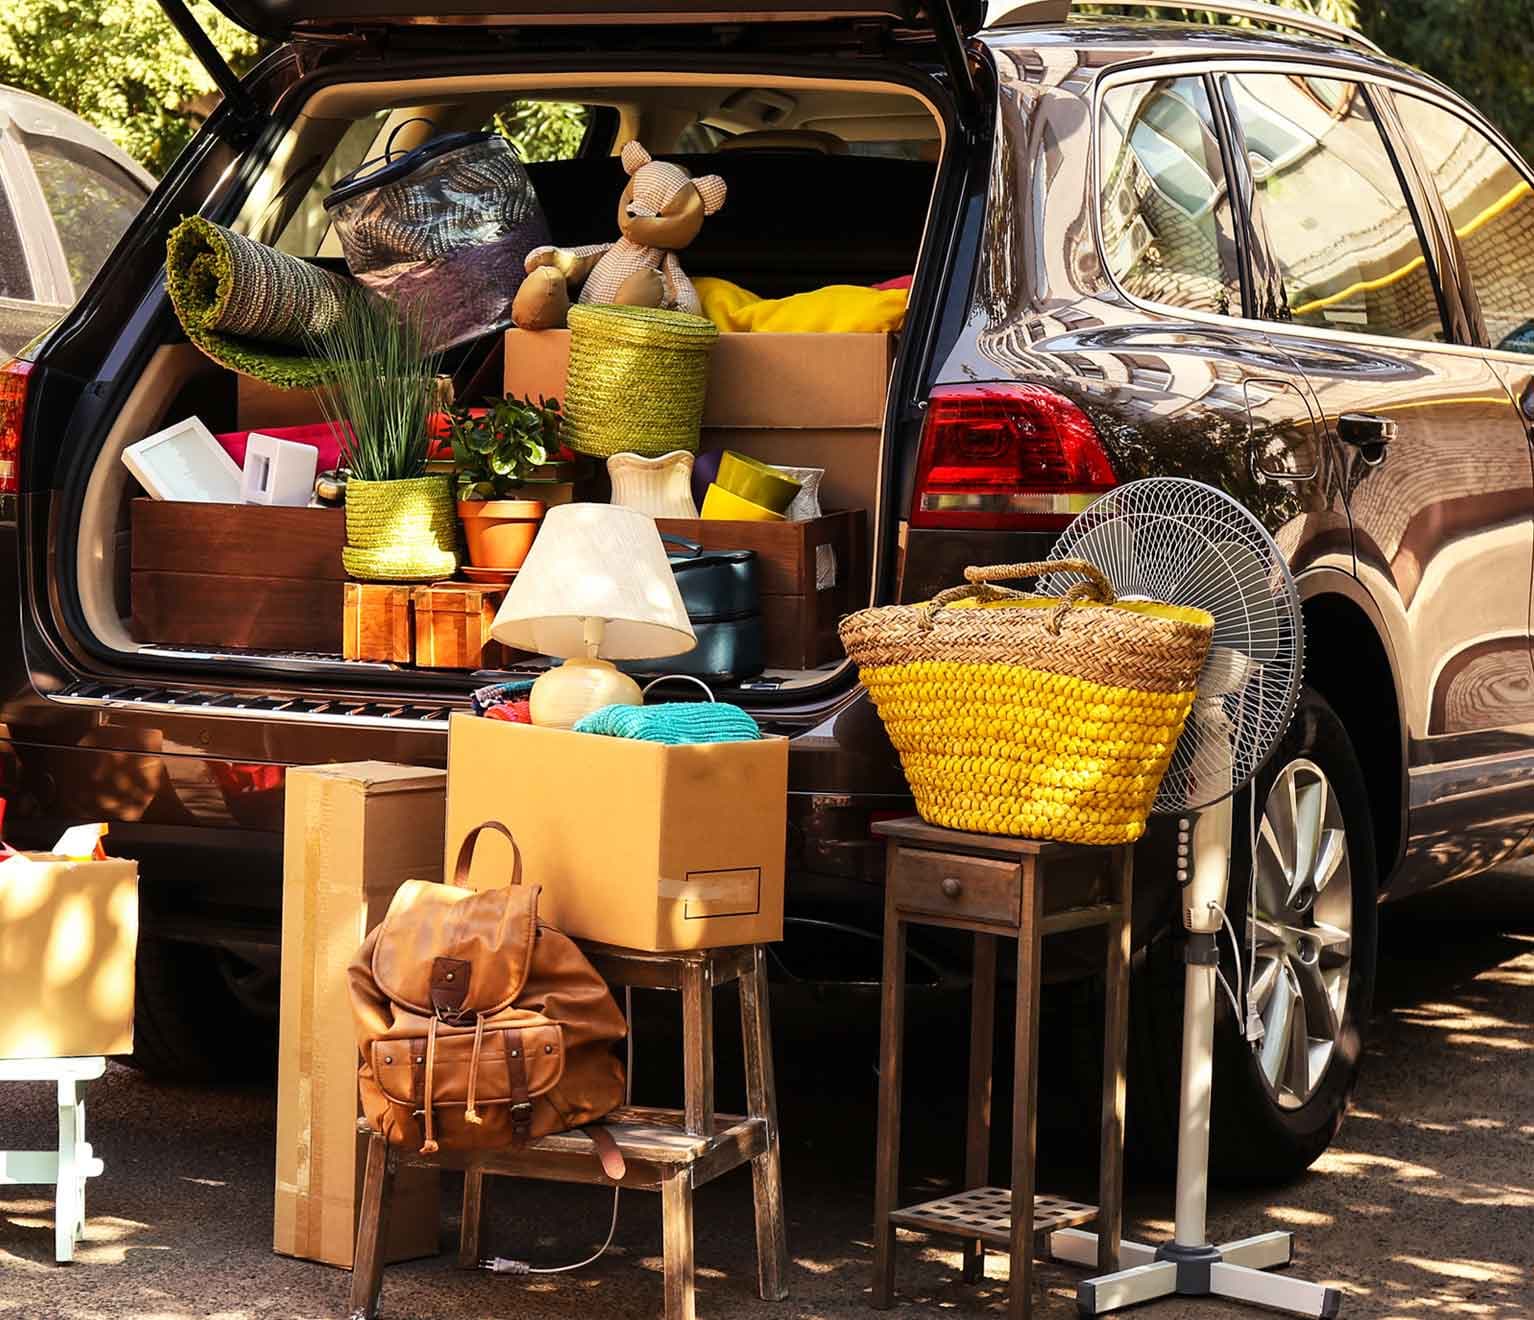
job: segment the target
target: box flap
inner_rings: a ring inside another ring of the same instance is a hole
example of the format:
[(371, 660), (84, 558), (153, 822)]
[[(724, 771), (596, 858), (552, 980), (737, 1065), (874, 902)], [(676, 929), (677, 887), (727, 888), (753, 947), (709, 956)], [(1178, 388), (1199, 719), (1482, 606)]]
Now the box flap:
[(428, 789), (441, 790), (446, 776), (446, 770), (427, 767), (411, 766), (375, 761), (356, 762), (296, 767), (288, 774), (301, 774), (334, 782), (353, 785), (371, 794)]

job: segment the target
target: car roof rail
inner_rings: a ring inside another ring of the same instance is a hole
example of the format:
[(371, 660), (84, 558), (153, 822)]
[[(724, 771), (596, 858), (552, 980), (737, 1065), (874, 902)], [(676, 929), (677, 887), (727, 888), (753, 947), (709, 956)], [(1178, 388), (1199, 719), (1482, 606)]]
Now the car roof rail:
[[(1242, 18), (1385, 54), (1380, 46), (1362, 33), (1318, 16), (1255, 0), (1133, 0), (1118, 7), (1156, 11), (1193, 9), (1227, 17)], [(1060, 22), (1074, 10), (1085, 7), (1080, 0), (989, 0), (985, 28), (995, 28)]]

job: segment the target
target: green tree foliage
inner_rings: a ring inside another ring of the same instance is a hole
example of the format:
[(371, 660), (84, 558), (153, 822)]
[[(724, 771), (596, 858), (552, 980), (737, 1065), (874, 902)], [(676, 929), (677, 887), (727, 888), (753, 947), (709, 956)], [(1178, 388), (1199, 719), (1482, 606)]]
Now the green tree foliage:
[(1469, 100), (1503, 131), (1527, 160), (1534, 157), (1534, 11), (1527, 0), (1358, 0), (1361, 28), (1388, 52), (1423, 69)]
[[(212, 82), (153, 0), (6, 0), (0, 8), (0, 81), (49, 98), (82, 116), (155, 173), (162, 173), (216, 102)], [(191, 9), (236, 68), (247, 66), (257, 53), (257, 40), (217, 12), (207, 0), (192, 0)]]
[(497, 112), (492, 124), (493, 129), (509, 139), (524, 162), (572, 158), (577, 153), (587, 127), (589, 116), (587, 107), (575, 103), (540, 101), (517, 101)]

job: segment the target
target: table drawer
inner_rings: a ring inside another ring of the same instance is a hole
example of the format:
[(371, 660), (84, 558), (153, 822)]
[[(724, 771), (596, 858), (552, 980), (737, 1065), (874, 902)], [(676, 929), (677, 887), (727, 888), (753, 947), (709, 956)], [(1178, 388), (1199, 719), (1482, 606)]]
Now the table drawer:
[(896, 907), (904, 910), (949, 917), (1016, 925), (1021, 917), (1021, 869), (1018, 863), (899, 847), (891, 880)]

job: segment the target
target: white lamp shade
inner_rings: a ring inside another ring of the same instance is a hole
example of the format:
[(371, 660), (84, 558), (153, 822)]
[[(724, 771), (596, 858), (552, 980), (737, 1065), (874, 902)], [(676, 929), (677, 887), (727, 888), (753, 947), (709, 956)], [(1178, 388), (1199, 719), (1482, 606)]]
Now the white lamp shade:
[(567, 658), (587, 656), (588, 620), (602, 621), (599, 657), (614, 660), (655, 658), (690, 652), (697, 643), (654, 520), (634, 510), (611, 505), (582, 503), (557, 506), (548, 511), (531, 549), (496, 616), (491, 631), (496, 640), (518, 649)]

